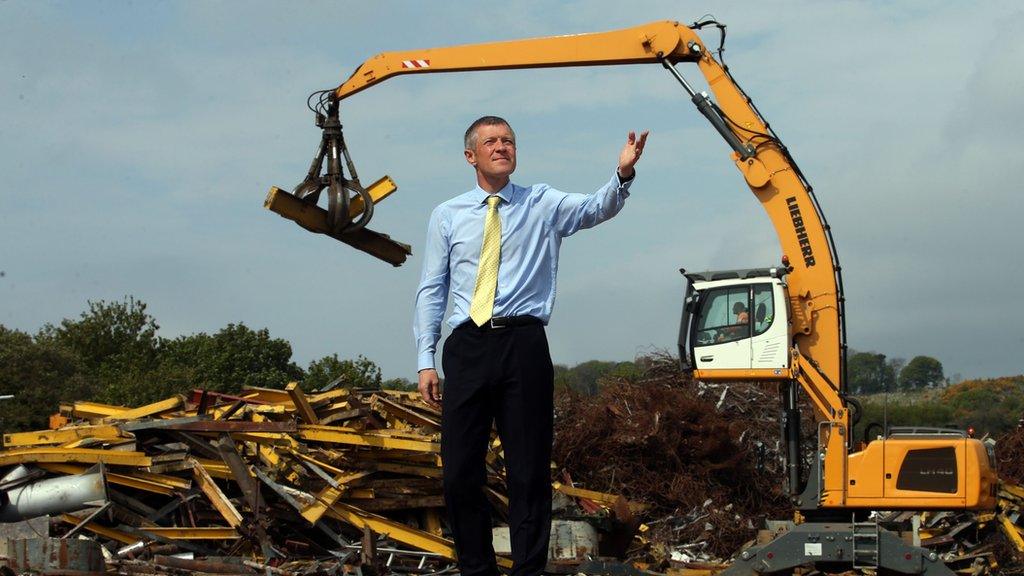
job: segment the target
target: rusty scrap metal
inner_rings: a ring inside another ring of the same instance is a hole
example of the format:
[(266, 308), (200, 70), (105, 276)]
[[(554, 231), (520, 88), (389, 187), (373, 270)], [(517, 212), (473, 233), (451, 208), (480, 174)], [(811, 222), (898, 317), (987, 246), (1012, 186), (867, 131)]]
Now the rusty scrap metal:
[[(222, 574), (290, 576), (371, 572), (374, 566), (359, 567), (361, 554), (384, 572), (411, 574), (446, 573), (454, 570), (454, 546), (447, 536), (441, 484), (439, 413), (412, 393), (332, 387), (309, 392), (296, 383), (283, 389), (249, 388), (232, 395), (202, 390), (135, 408), (84, 401), (63, 404), (51, 430), (7, 433), (0, 464), (25, 466), (0, 480), (0, 490), (36, 489), (81, 475), (91, 463), (103, 462), (105, 496), (91, 507), (55, 509), (54, 536), (88, 537), (104, 547), (109, 570), (127, 574), (183, 574), (193, 571)], [(562, 392), (556, 400), (555, 487), (556, 517), (587, 521), (602, 535), (596, 555), (619, 554), (635, 569), (679, 575), (714, 574), (743, 543), (756, 537), (763, 519), (783, 517), (791, 510), (779, 480), (783, 473), (777, 442), (778, 418), (772, 393), (753, 386), (704, 384), (681, 377), (673, 360), (654, 359), (639, 378), (608, 378), (595, 397)], [(962, 574), (1024, 574), (1024, 490), (1008, 482), (1000, 490), (1000, 510), (995, 514), (947, 513), (902, 513), (879, 519), (940, 555), (951, 568)], [(502, 446), (495, 438), (488, 447), (486, 492), (500, 521), (507, 518), (508, 503)], [(569, 557), (548, 568), (576, 573), (587, 558)], [(182, 553), (193, 555), (189, 560), (169, 559)]]
[[(104, 462), (108, 471), (99, 483), (102, 488), (117, 486), (116, 496), (107, 501), (104, 493), (75, 506), (39, 511), (61, 513), (69, 535), (86, 534), (126, 557), (145, 558), (155, 546), (245, 558), (262, 565), (287, 559), (294, 550), (321, 555), (333, 550), (346, 558), (349, 544), (370, 527), (390, 541), (420, 548), (430, 560), (422, 571), (431, 571), (442, 561), (449, 565), (455, 556), (451, 542), (442, 538), (439, 522), (442, 508), (437, 413), (410, 395), (385, 391), (358, 392), (342, 388), (307, 393), (295, 382), (282, 390), (251, 388), (234, 395), (196, 390), (188, 399), (178, 396), (135, 408), (80, 401), (62, 405), (60, 417), (51, 419), (58, 429), (6, 434), (0, 462), (28, 466), (8, 480), (8, 493), (16, 495), (71, 484), (90, 462)], [(419, 511), (420, 521), (409, 522), (409, 511)], [(87, 503), (95, 506), (73, 515)], [(133, 563), (131, 571), (146, 571)]]

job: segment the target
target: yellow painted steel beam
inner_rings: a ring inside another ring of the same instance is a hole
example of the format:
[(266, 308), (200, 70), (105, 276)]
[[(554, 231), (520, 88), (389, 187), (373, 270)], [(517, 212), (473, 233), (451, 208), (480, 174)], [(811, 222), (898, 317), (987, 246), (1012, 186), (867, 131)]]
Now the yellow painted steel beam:
[(304, 508), (300, 513), (311, 525), (315, 524), (324, 514), (328, 509), (340, 499), (341, 495), (347, 492), (347, 484), (365, 477), (373, 473), (372, 471), (364, 471), (353, 474), (339, 475), (333, 480), (339, 487), (328, 485), (315, 496), (315, 500)]
[[(119, 474), (110, 470), (106, 470), (106, 482), (158, 494), (171, 495), (177, 490), (187, 490), (191, 485), (190, 481), (170, 476), (155, 475), (150, 472), (132, 472), (132, 474)], [(71, 475), (76, 474), (81, 474), (89, 467), (76, 464), (69, 464), (54, 462), (50, 463), (39, 463), (38, 466), (48, 471)], [(145, 478), (139, 478), (138, 475), (145, 475)]]
[(233, 528), (238, 527), (242, 522), (242, 516), (217, 485), (199, 462), (192, 458), (193, 468), (193, 475), (195, 480), (201, 491), (205, 494), (212, 505), (224, 518), (227, 523)]
[(144, 527), (138, 529), (142, 532), (148, 533), (153, 535), (175, 540), (215, 540), (236, 539), (241, 538), (239, 534), (234, 528), (228, 527)]
[(441, 507), (445, 505), (444, 497), (440, 494), (431, 495), (386, 497), (373, 497), (367, 498), (354, 494), (364, 489), (356, 489), (351, 496), (345, 498), (344, 503), (352, 505), (364, 510), (376, 512), (393, 511), (404, 511), (420, 509), (429, 509)]
[(419, 392), (412, 392), (396, 390), (381, 390), (375, 393), (377, 394), (384, 395), (392, 398), (393, 399), (410, 402), (417, 404), (423, 407), (428, 407), (422, 400)]
[(1000, 483), (999, 489), (1016, 498), (1024, 501), (1024, 488), (1013, 484), (1005, 483)]
[(239, 441), (253, 442), (258, 444), (276, 446), (290, 446), (294, 444), (293, 440), (287, 433), (277, 432), (236, 432), (231, 434), (232, 439)]
[[(94, 522), (89, 522), (84, 529), (106, 538), (120, 542), (124, 544), (133, 544), (139, 541), (139, 538), (118, 530), (100, 525)], [(77, 525), (86, 518), (84, 516), (80, 518), (71, 514), (61, 514), (61, 520), (72, 525)]]
[[(174, 489), (187, 490), (191, 487), (191, 481), (180, 477), (155, 473), (139, 470), (134, 470), (129, 473), (120, 473), (107, 471), (108, 476), (121, 476), (130, 477), (145, 482), (159, 485)], [(78, 474), (86, 471), (88, 467), (73, 464), (55, 463), (44, 463), (38, 465), (48, 470), (69, 474)]]
[[(298, 450), (298, 443), (289, 436), (283, 434), (279, 435), (260, 434), (260, 435), (253, 434), (251, 435), (240, 434), (231, 436), (233, 440), (248, 440), (256, 443), (258, 455), (261, 461), (275, 470), (280, 470), (283, 466), (281, 457), (277, 452), (276, 447), (268, 444), (266, 439), (259, 437), (272, 436), (279, 436), (280, 440), (274, 442), (287, 446), (287, 448), (293, 451)], [(265, 416), (257, 414), (253, 414), (251, 419), (255, 422), (261, 422), (267, 420)], [(251, 436), (255, 436), (255, 438), (248, 438)]]
[(439, 420), (427, 417), (395, 401), (374, 393), (370, 399), (371, 406), (394, 417), (406, 422), (429, 428), (436, 431), (440, 431), (440, 424)]
[[(259, 444), (284, 445), (292, 449), (297, 449), (299, 445), (297, 441), (288, 433), (282, 432), (238, 432), (230, 434), (234, 440), (255, 442)], [(251, 421), (257, 423), (270, 422), (266, 415), (254, 413), (251, 416)], [(289, 404), (292, 402), (288, 399)]]
[(57, 447), (64, 449), (87, 448), (99, 446), (106, 450), (137, 451), (137, 446), (134, 439), (111, 439), (89, 438), (84, 438), (61, 444)]
[(135, 420), (156, 415), (173, 410), (177, 408), (185, 406), (185, 399), (181, 396), (175, 396), (154, 403), (134, 408), (124, 410), (108, 417), (108, 419), (121, 420)]
[(258, 448), (258, 452), (261, 460), (275, 470), (281, 469), (282, 465), (281, 457), (273, 447), (261, 444), (257, 444)]
[(412, 464), (432, 466), (441, 466), (440, 453), (412, 452), (403, 450), (391, 449), (362, 449), (359, 454), (359, 460), (364, 462), (379, 461), (391, 461)]
[(347, 388), (339, 388), (324, 392), (309, 394), (308, 398), (311, 404), (318, 405), (323, 403), (336, 404), (342, 402), (346, 402), (351, 395), (351, 390)]
[(1002, 529), (1018, 552), (1024, 552), (1024, 539), (1021, 534), (1021, 529), (1014, 524), (1004, 515), (1000, 514), (998, 518)]
[(78, 440), (89, 438), (109, 439), (128, 438), (134, 438), (133, 434), (122, 432), (117, 426), (109, 425), (91, 425), (87, 426), (79, 426), (67, 427), (56, 430), (47, 430), (11, 433), (3, 436), (4, 447), (66, 444)]
[(378, 471), (387, 472), (432, 478), (442, 478), (442, 469), (437, 467), (420, 466), (388, 462), (374, 462), (366, 466), (370, 469)]
[(90, 438), (86, 438), (60, 444), (59, 447), (64, 448), (78, 448), (87, 447), (94, 444), (98, 440)]
[[(285, 217), (293, 220), (307, 228), (314, 228), (320, 223), (313, 212), (301, 210), (294, 210), (302, 206), (281, 205), (273, 202), (269, 195), (265, 207), (279, 213)], [(385, 175), (365, 188), (375, 205), (397, 191), (397, 186), (391, 178)], [(360, 195), (351, 200), (349, 208), (349, 217), (355, 219), (364, 211), (364, 203)], [(288, 214), (282, 213), (277, 209), (288, 210)], [(276, 198), (277, 202), (281, 202), (281, 198)], [(308, 206), (314, 205), (302, 202)], [(272, 188), (272, 194), (276, 188)]]
[(275, 415), (283, 415), (287, 413), (290, 407), (285, 405), (261, 404), (248, 404), (243, 409), (243, 413), (264, 415), (268, 414)]
[(318, 411), (321, 416), (321, 425), (338, 425), (335, 423), (361, 418), (369, 414), (371, 408), (365, 407), (353, 408), (355, 409), (339, 410), (327, 409)]
[(418, 549), (438, 554), (447, 559), (455, 559), (455, 552), (453, 542), (430, 533), (412, 528), (404, 524), (373, 514), (343, 503), (337, 503), (330, 507), (328, 514), (334, 518), (360, 529), (368, 527), (379, 535), (388, 537), (396, 541)]
[(233, 476), (228, 465), (221, 461), (197, 458), (193, 458), (199, 463), (200, 463), (209, 475), (214, 478), (232, 480)]
[(319, 424), (319, 419), (309, 403), (298, 382), (292, 382), (287, 384), (285, 389), (293, 403), (297, 412), (304, 422), (308, 424)]
[(406, 433), (390, 432), (370, 432), (341, 427), (306, 425), (300, 425), (297, 437), (303, 440), (330, 443), (389, 449), (394, 449), (428, 453), (440, 453), (440, 443), (427, 436)]
[[(318, 414), (322, 415), (327, 414), (329, 415), (334, 413), (350, 411), (356, 408), (351, 401), (346, 399), (333, 402), (328, 402), (318, 410)], [(311, 403), (313, 402), (311, 398)]]
[[(565, 485), (559, 482), (553, 482), (551, 487), (555, 490), (569, 496), (589, 499), (602, 506), (611, 507), (615, 505), (621, 496), (573, 487)], [(626, 500), (631, 512), (642, 512), (649, 507), (645, 504)]]
[(62, 463), (73, 462), (94, 464), (102, 462), (108, 465), (118, 465), (144, 467), (152, 464), (151, 458), (140, 452), (113, 451), (109, 450), (76, 448), (72, 449), (64, 448), (40, 448), (18, 449), (0, 452), (0, 466), (24, 463)]
[(293, 449), (288, 452), (293, 456), (298, 459), (308, 462), (336, 475), (342, 475), (346, 474), (346, 471), (342, 469), (312, 457), (308, 455)]
[[(375, 205), (392, 194), (397, 190), (397, 185), (389, 176), (385, 175), (368, 186), (366, 190)], [(364, 203), (361, 196), (356, 196), (351, 200), (349, 210), (349, 215), (352, 219), (358, 217), (364, 211)]]
[(284, 190), (272, 186), (265, 200), (264, 207), (290, 220), (311, 231), (324, 234), (396, 266), (403, 264), (412, 252), (411, 245), (398, 242), (386, 235), (364, 228), (355, 232), (340, 234), (332, 233), (328, 221), (327, 211), (311, 203), (304, 201)]
[(105, 418), (118, 414), (129, 409), (129, 408), (121, 406), (116, 406), (93, 402), (85, 401), (77, 401), (70, 405), (61, 405), (61, 412), (67, 411), (75, 417), (88, 419)]
[(174, 476), (139, 470), (131, 472), (131, 476), (144, 480), (157, 483), (162, 484), (184, 490), (190, 489), (192, 485), (190, 480)]
[(252, 386), (243, 388), (240, 395), (246, 399), (273, 404), (291, 404), (291, 399), (288, 393), (284, 390), (280, 389), (256, 387)]
[[(157, 494), (162, 494), (165, 496), (169, 496), (174, 493), (175, 489), (168, 486), (133, 478), (108, 471), (105, 476), (106, 482)], [(86, 466), (79, 466), (72, 464), (45, 463), (37, 465), (45, 470), (69, 475), (80, 474), (87, 469)]]

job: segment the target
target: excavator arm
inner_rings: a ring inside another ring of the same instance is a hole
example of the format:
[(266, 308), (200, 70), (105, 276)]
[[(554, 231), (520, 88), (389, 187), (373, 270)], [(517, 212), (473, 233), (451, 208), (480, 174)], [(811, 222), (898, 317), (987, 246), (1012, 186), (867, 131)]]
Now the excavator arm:
[(697, 38), (687, 27), (672, 21), (660, 21), (615, 31), (560, 36), (384, 53), (379, 54), (362, 63), (349, 78), (334, 91), (335, 98), (342, 100), (396, 75), (491, 70), (659, 63), (666, 58), (672, 63), (699, 58), (687, 44)]

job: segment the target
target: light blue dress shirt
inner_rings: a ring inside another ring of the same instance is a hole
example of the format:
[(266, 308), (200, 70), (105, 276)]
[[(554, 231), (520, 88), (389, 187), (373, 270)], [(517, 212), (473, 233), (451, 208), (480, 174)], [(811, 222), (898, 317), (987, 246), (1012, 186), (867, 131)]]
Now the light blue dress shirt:
[[(501, 222), (501, 245), (498, 278), (493, 313), (495, 317), (528, 315), (537, 317), (546, 325), (550, 318), (555, 298), (559, 251), (562, 239), (611, 218), (622, 209), (632, 178), (622, 183), (616, 172), (607, 184), (591, 195), (566, 193), (542, 184), (524, 187), (510, 183), (496, 193), (502, 198), (497, 207)], [(475, 284), (489, 194), (479, 186), (441, 204), (433, 211), (429, 220), (422, 275), (416, 297), (414, 329), (418, 355), (418, 370), (435, 367), (434, 357), (450, 292), (454, 309), (447, 323), (453, 328), (467, 321)]]

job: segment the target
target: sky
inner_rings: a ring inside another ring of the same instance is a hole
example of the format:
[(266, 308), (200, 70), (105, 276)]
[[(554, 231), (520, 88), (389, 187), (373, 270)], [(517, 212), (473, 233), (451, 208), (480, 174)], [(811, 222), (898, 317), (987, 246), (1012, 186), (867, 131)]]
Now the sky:
[[(727, 147), (665, 70), (654, 65), (424, 75), (391, 79), (344, 101), (341, 114), (348, 146), (364, 183), (390, 174), (399, 190), (377, 206), (370, 228), (413, 245), (413, 257), (398, 269), (321, 235), (311, 234), (261, 207), (270, 186), (291, 189), (303, 178), (321, 135), (304, 103), (308, 93), (340, 84), (360, 63), (380, 52), (617, 29), (657, 20), (692, 22), (709, 13), (728, 26), (725, 60), (810, 180), (833, 230), (844, 275), (849, 345), (895, 357), (934, 356), (952, 377), (991, 377), (1024, 373), (1024, 308), (1018, 295), (1024, 282), (1020, 141), (1014, 130), (1024, 125), (1024, 11), (1016, 2), (643, 2), (582, 1), (570, 2), (57, 2), (0, 0), (0, 325), (29, 331), (80, 314), (91, 300), (142, 299), (168, 338), (243, 322), (291, 342), (299, 365), (335, 352), (344, 359), (362, 354), (381, 365), (385, 378), (415, 378), (416, 358), (411, 322), (428, 216), (434, 206), (476, 184), (462, 153), (462, 134), (469, 122), (486, 113), (506, 117), (518, 133), (518, 184), (545, 182), (564, 191), (591, 192), (608, 181), (628, 130), (652, 130), (627, 207), (616, 218), (563, 243), (557, 301), (548, 334), (555, 362), (571, 365), (591, 359), (622, 360), (675, 347), (684, 285), (679, 271), (773, 266), (782, 255), (769, 221), (730, 160)], [(703, 85), (695, 66), (678, 67), (694, 85)]]

